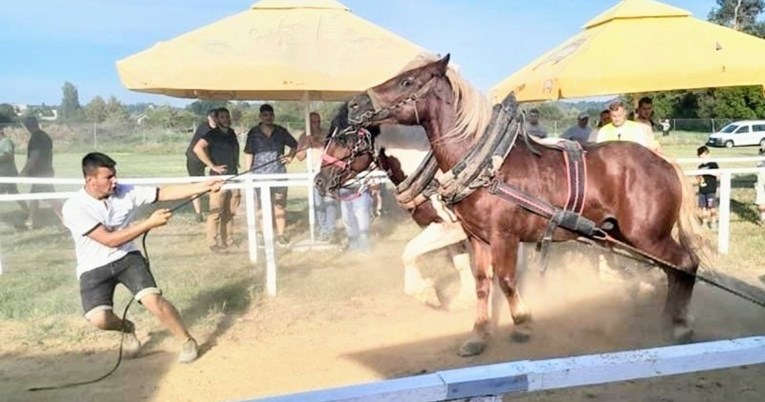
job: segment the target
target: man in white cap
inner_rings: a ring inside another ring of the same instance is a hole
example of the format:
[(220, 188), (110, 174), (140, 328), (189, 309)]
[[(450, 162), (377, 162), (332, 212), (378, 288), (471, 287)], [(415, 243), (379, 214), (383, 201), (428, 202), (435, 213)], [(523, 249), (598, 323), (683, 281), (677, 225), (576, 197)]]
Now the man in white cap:
[(573, 141), (579, 142), (582, 146), (586, 145), (591, 134), (592, 130), (589, 126), (589, 117), (586, 113), (582, 113), (578, 115), (577, 124), (571, 127), (564, 132), (561, 136), (561, 138)]

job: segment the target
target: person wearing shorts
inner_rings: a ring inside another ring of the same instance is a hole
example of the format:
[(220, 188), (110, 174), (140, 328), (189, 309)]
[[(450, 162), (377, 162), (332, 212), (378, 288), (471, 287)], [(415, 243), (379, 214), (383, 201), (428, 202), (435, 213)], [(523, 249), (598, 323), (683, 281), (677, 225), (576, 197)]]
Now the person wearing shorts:
[[(187, 160), (186, 165), (189, 176), (196, 177), (205, 176), (205, 164), (197, 156), (194, 151), (194, 148), (200, 139), (210, 131), (217, 127), (216, 116), (218, 109), (209, 110), (205, 121), (198, 126), (186, 151)], [(200, 198), (196, 198), (191, 202), (194, 210), (197, 222), (202, 223), (206, 221), (202, 213), (201, 202)]]
[(206, 182), (164, 187), (135, 186), (119, 184), (116, 177), (116, 162), (105, 154), (94, 152), (86, 155), (82, 161), (82, 169), (86, 184), (63, 204), (64, 225), (71, 231), (74, 242), (81, 299), (84, 315), (90, 324), (102, 330), (122, 331), (126, 334), (122, 352), (128, 357), (136, 357), (141, 345), (135, 334), (135, 325), (129, 320), (124, 321), (113, 312), (113, 298), (116, 285), (121, 284), (128, 288), (135, 299), (156, 316), (165, 327), (183, 343), (178, 361), (182, 363), (190, 363), (198, 358), (198, 347), (196, 341), (189, 333), (174, 306), (164, 298), (144, 258), (133, 243), (134, 239), (154, 228), (165, 225), (172, 215), (168, 209), (158, 209), (147, 219), (137, 223), (133, 222), (139, 207), (159, 201), (181, 200), (207, 191), (219, 192), (221, 184), (221, 179), (213, 179)]
[[(290, 163), (296, 154), (298, 145), (297, 140), (283, 127), (274, 123), (275, 116), (273, 107), (269, 104), (263, 104), (259, 110), (260, 123), (250, 129), (247, 135), (244, 151), (245, 155), (245, 169), (257, 168), (251, 171), (256, 174), (286, 174), (286, 164)], [(290, 240), (285, 236), (286, 219), (287, 187), (277, 187), (271, 189), (274, 218), (277, 236), (277, 244), (281, 246), (287, 246)], [(290, 152), (285, 155), (285, 147), (290, 147)]]
[[(698, 202), (697, 206), (699, 210), (702, 221), (702, 225), (705, 225), (714, 230), (717, 226), (716, 195), (718, 184), (717, 174), (705, 174), (697, 176), (698, 190)], [(698, 170), (719, 169), (719, 165), (713, 161), (706, 161), (698, 166)], [(697, 157), (704, 159), (710, 158), (710, 151), (706, 146), (702, 146), (697, 149)]]

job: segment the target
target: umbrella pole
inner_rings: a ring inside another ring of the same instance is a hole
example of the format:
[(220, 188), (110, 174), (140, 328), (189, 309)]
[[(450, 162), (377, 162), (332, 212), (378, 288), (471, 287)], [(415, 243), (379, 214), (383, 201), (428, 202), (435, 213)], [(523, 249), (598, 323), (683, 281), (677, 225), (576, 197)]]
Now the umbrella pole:
[[(313, 244), (315, 240), (315, 204), (313, 184), (314, 173), (313, 168), (313, 147), (309, 147), (306, 151), (307, 161), (307, 169), (309, 178), (308, 191), (309, 219), (310, 243)], [(305, 120), (305, 132), (307, 137), (309, 137), (314, 133), (311, 133), (310, 120), (310, 103), (308, 90), (304, 94)]]

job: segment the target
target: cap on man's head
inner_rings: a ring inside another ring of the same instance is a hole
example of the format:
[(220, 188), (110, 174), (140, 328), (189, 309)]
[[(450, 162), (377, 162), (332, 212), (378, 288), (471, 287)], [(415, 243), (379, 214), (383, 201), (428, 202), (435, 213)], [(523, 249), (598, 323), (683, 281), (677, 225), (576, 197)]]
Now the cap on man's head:
[(578, 120), (589, 119), (589, 115), (586, 113), (580, 113), (578, 116)]

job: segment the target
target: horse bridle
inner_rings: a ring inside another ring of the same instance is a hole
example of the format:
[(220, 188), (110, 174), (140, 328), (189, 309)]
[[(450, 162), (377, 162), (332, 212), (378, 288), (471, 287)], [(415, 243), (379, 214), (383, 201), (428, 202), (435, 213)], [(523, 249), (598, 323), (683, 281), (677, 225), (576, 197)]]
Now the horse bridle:
[(381, 103), (371, 88), (364, 92), (371, 101), (373, 109), (363, 113), (356, 119), (347, 119), (352, 124), (362, 126), (368, 125), (376, 121), (382, 120), (388, 117), (391, 111), (409, 103), (413, 103), (416, 120), (416, 124), (419, 125), (420, 121), (416, 103), (418, 100), (432, 90), (436, 82), (436, 79), (442, 77), (444, 74), (434, 74), (422, 87), (409, 96), (405, 95), (393, 102), (391, 106), (382, 107)]
[[(340, 131), (335, 130), (327, 141), (322, 157), (322, 166), (333, 166), (339, 168), (330, 176), (327, 188), (331, 189), (342, 187), (345, 183), (340, 182), (340, 178), (346, 173), (351, 171), (357, 175), (366, 172), (365, 176), (377, 167), (377, 156), (374, 145), (374, 140), (370, 131), (363, 127), (352, 125)], [(332, 141), (341, 138), (349, 138), (353, 143), (350, 155), (340, 159), (328, 154), (327, 149)], [(356, 158), (366, 154), (372, 156), (372, 162), (365, 170), (357, 172), (353, 172), (351, 166)]]

